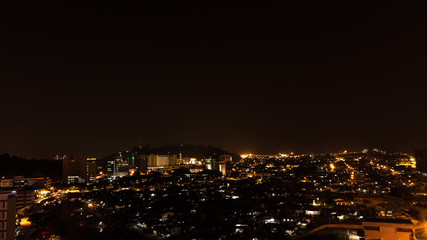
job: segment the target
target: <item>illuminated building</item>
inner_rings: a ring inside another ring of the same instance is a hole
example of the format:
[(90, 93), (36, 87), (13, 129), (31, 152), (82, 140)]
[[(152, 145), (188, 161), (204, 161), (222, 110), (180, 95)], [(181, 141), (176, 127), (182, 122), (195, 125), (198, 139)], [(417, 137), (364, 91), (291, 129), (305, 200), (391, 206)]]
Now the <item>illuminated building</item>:
[(97, 169), (96, 158), (80, 158), (68, 157), (63, 159), (63, 181), (68, 184), (83, 183), (87, 182), (87, 181), (95, 179), (97, 173)]
[(179, 157), (178, 164), (183, 164), (182, 153), (181, 151), (179, 154)]
[(365, 234), (365, 239), (368, 240), (380, 239), (389, 240), (410, 240), (414, 239), (414, 227), (413, 223), (409, 220), (389, 219), (379, 219), (372, 221), (367, 221), (362, 223)]
[(66, 158), (67, 158), (67, 155), (56, 155), (54, 159), (56, 160), (60, 160), (61, 161)]
[(177, 155), (149, 155), (147, 160), (148, 166), (153, 168), (169, 166), (178, 164), (177, 163)]
[(0, 240), (14, 240), (15, 238), (15, 227), (16, 207), (16, 197), (14, 193), (0, 193)]
[(415, 150), (414, 154), (415, 156), (416, 166), (417, 170), (424, 172), (427, 172), (427, 148), (425, 148), (421, 149)]
[(86, 158), (80, 158), (68, 157), (63, 159), (63, 181), (68, 184), (80, 183), (84, 183), (86, 178)]
[(16, 190), (16, 209), (20, 209), (25, 207), (30, 204), (35, 200), (35, 193), (34, 189), (28, 188), (23, 188), (25, 189), (20, 189)]
[(13, 187), (13, 179), (1, 179), (0, 183), (0, 187), (5, 188), (9, 188)]
[(231, 156), (226, 155), (222, 155), (219, 160), (214, 160), (213, 163), (213, 170), (221, 172), (224, 177), (226, 174), (226, 163), (231, 160)]
[(212, 170), (212, 162), (213, 162), (211, 158), (207, 158), (206, 160), (205, 158), (205, 165), (206, 169), (211, 170)]
[(398, 166), (403, 166), (411, 168), (416, 168), (416, 163), (415, 158), (414, 158), (410, 156), (406, 156), (408, 157), (404, 157), (396, 158), (395, 161), (395, 165)]
[(21, 176), (16, 176), (13, 178), (5, 179), (1, 179), (0, 182), (0, 187), (3, 188), (21, 188), (29, 186), (38, 189), (45, 188), (49, 188), (51, 183), (51, 179), (47, 177), (25, 178)]
[(221, 161), (227, 162), (232, 161), (232, 156), (228, 155), (221, 155), (220, 158)]
[(97, 159), (95, 158), (87, 158), (86, 165), (87, 174), (86, 175), (86, 181), (91, 181), (95, 180), (98, 172), (97, 163)]
[(107, 166), (106, 171), (107, 175), (111, 176), (116, 175), (117, 171), (117, 165), (115, 160), (108, 160), (107, 162)]
[(182, 163), (185, 164), (197, 164), (199, 162), (197, 158), (191, 157), (184, 157), (186, 158), (182, 158)]
[(147, 163), (148, 158), (147, 155), (137, 155), (135, 161), (135, 166), (138, 171), (142, 173), (147, 173), (148, 165), (148, 161)]
[(121, 153), (119, 153), (119, 155), (114, 159), (116, 166), (116, 171), (114, 174), (114, 176), (118, 176), (120, 177), (127, 176), (129, 175), (129, 171), (130, 167), (129, 162), (124, 159)]
[(222, 174), (224, 177), (226, 174), (226, 163), (224, 162), (222, 162), (218, 164), (218, 169)]
[(22, 188), (27, 186), (28, 182), (24, 179), (20, 177), (16, 178), (13, 181), (13, 187), (18, 188)]
[[(345, 223), (341, 224), (328, 224), (317, 227), (306, 233), (296, 237), (294, 239), (298, 240), (303, 239), (316, 239), (316, 236), (323, 236), (315, 234), (322, 232), (338, 233), (338, 229), (345, 230), (341, 232), (346, 235), (344, 239), (348, 239), (383, 240), (415, 240), (414, 236), (415, 232), (414, 224), (409, 220), (399, 219), (373, 219), (364, 221), (354, 224)], [(315, 235), (310, 238), (307, 237), (311, 235)]]

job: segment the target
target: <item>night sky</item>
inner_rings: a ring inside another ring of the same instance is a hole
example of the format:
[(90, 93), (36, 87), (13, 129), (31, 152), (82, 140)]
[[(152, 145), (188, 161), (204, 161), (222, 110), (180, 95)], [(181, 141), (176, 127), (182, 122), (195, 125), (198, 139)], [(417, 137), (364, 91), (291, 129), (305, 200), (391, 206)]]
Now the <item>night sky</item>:
[(405, 2), (317, 1), (182, 1), (151, 0), (147, 1), (16, 1), (0, 5), (0, 75), (1, 83), (0, 106), (0, 151), (26, 157), (51, 158), (57, 154), (87, 155), (100, 157), (138, 145), (191, 144), (213, 145), (234, 152), (273, 153), (293, 151), (315, 153), (378, 147), (393, 151), (408, 151), (427, 146), (427, 17), (424, 7)]

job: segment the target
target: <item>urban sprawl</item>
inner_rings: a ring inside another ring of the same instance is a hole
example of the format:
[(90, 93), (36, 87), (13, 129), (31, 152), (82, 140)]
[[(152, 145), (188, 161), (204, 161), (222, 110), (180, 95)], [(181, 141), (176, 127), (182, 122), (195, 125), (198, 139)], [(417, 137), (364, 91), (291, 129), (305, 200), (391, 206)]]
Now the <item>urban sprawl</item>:
[(130, 151), (120, 152), (106, 158), (57, 156), (55, 162), (62, 162), (62, 179), (56, 179), (38, 172), (25, 176), (3, 176), (0, 181), (0, 239), (209, 239), (427, 239), (427, 176), (423, 164), (427, 159), (427, 149), (420, 149), (413, 154), (388, 152), (378, 149), (365, 149), (359, 152), (347, 152), (320, 154), (305, 154), (283, 153), (272, 155), (243, 154), (239, 155), (216, 153), (190, 155), (191, 153), (179, 151), (159, 154), (145, 151), (141, 147)]

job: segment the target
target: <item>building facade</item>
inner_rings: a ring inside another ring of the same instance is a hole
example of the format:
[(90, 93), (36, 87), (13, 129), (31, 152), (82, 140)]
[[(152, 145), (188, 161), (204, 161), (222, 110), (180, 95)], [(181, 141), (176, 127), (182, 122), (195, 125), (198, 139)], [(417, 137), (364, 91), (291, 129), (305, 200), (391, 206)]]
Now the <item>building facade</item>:
[(72, 184), (83, 183), (93, 180), (97, 175), (97, 158), (80, 158), (68, 157), (63, 159), (63, 181), (68, 184)]
[(7, 192), (3, 193), (0, 193), (0, 240), (15, 240), (15, 233), (16, 201), (16, 197), (14, 193)]
[(415, 150), (414, 154), (416, 163), (416, 166), (417, 170), (427, 173), (427, 148), (425, 148), (421, 149)]
[(226, 168), (227, 162), (228, 162), (232, 161), (232, 157), (229, 155), (221, 155), (219, 159), (213, 161), (212, 168), (213, 170), (221, 172), (224, 177), (227, 173)]
[(51, 179), (47, 177), (33, 178), (27, 178), (20, 176), (16, 176), (12, 178), (1, 179), (0, 182), (0, 188), (17, 188), (32, 187), (36, 189), (49, 188), (51, 185)]
[(16, 209), (21, 209), (33, 203), (35, 199), (35, 193), (34, 189), (28, 188), (24, 188), (20, 189), (17, 189), (16, 192)]
[(174, 155), (149, 155), (147, 159), (147, 166), (153, 168), (159, 168), (167, 166), (176, 165), (178, 161), (177, 155), (176, 154)]
[(97, 159), (95, 158), (87, 158), (86, 161), (86, 182), (92, 181), (96, 179), (97, 174), (98, 176), (98, 172)]
[(414, 225), (410, 220), (388, 219), (377, 219), (373, 221), (366, 221), (362, 223), (363, 229), (365, 233), (365, 240), (375, 240), (379, 239), (384, 240), (413, 240), (415, 231)]
[(146, 155), (137, 155), (135, 161), (135, 168), (141, 173), (147, 173), (148, 167), (148, 156)]

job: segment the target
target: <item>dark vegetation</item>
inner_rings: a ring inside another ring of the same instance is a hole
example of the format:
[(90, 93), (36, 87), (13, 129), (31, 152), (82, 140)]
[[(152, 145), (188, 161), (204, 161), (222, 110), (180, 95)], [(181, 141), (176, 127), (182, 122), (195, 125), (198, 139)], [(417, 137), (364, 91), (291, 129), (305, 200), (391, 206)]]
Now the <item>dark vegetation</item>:
[(0, 177), (11, 177), (15, 176), (36, 177), (48, 176), (54, 179), (59, 179), (62, 175), (62, 161), (43, 159), (27, 159), (15, 156), (11, 156), (8, 153), (0, 155), (0, 163), (2, 167), (0, 169)]

